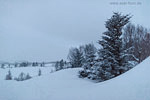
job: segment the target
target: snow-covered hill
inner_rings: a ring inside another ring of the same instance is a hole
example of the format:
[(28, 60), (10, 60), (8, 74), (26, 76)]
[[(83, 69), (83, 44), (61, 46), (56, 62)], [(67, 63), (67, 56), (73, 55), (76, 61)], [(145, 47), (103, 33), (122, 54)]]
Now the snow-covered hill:
[[(117, 77), (113, 79), (100, 83), (94, 83), (87, 80), (78, 78), (77, 74), (80, 69), (67, 69), (59, 71), (54, 73), (48, 74), (38, 77), (33, 78), (29, 80), (20, 82), (14, 81), (12, 81), (0, 80), (0, 100), (150, 100), (150, 57), (137, 66), (124, 74)], [(1, 78), (1, 73), (0, 76)]]

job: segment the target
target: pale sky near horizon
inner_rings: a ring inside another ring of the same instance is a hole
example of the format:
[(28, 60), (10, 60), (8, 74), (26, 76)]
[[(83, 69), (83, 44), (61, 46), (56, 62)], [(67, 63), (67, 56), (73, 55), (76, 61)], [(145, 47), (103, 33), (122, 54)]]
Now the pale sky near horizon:
[[(150, 14), (149, 12), (150, 8), (150, 0), (0, 0), (0, 61), (8, 61), (10, 62), (26, 60), (27, 61), (53, 61), (62, 59), (66, 59), (68, 54), (69, 48), (84, 44), (94, 42), (92, 43), (97, 44), (97, 42), (101, 37), (102, 33), (106, 30), (104, 25), (106, 20), (112, 16), (113, 12), (121, 12), (124, 14), (129, 14), (133, 15), (131, 22), (135, 24), (139, 24), (145, 27), (150, 28), (150, 20), (149, 22)], [(117, 3), (124, 2), (139, 2), (139, 4), (110, 4), (116, 1)]]

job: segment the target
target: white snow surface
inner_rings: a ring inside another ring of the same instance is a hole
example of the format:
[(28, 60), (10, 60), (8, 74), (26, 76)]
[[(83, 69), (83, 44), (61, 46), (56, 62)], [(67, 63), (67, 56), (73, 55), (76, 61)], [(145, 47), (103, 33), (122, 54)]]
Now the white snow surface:
[[(34, 77), (32, 79), (20, 82), (13, 80), (8, 81), (1, 78), (5, 72), (5, 73), (9, 70), (3, 71), (7, 69), (0, 69), (0, 100), (150, 100), (150, 57), (149, 57), (140, 64), (136, 66), (136, 67), (125, 73), (117, 77), (107, 81), (99, 83), (95, 83), (87, 80), (78, 78), (78, 71), (81, 69), (77, 68), (71, 69), (67, 69), (59, 71), (52, 73), (43, 74), (42, 76)], [(19, 70), (14, 68), (12, 71)]]

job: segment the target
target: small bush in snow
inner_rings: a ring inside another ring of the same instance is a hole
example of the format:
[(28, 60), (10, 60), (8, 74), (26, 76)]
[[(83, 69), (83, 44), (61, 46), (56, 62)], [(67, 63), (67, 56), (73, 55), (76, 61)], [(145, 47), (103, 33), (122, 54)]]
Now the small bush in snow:
[(80, 70), (82, 71), (79, 71), (79, 76), (80, 78), (84, 78), (88, 76), (88, 75), (84, 70)]
[(50, 73), (53, 73), (54, 71), (55, 70), (51, 70)]
[(29, 74), (29, 72), (27, 75), (22, 72), (22, 73), (19, 74), (19, 76), (14, 78), (14, 80), (18, 81), (22, 81), (27, 80), (31, 78), (32, 78)]
[(41, 76), (42, 72), (41, 74), (41, 69), (39, 69), (38, 74), (38, 76)]
[(26, 76), (25, 80), (27, 80), (31, 78), (32, 78), (29, 74), (29, 72)]
[(5, 69), (5, 64), (1, 64), (1, 68)]
[(8, 80), (12, 80), (12, 78), (11, 71), (9, 69), (7, 76), (6, 74), (6, 78), (4, 79)]

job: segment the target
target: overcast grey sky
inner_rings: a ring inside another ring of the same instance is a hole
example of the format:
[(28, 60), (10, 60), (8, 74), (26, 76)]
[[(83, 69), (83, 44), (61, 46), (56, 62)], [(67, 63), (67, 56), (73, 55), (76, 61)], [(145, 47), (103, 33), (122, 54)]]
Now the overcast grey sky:
[[(148, 28), (149, 28), (150, 24), (149, 20), (150, 16), (149, 9), (150, 11), (150, 0), (124, 0), (126, 2), (130, 1), (140, 2), (140, 4), (132, 5), (129, 4), (121, 5), (110, 4), (116, 1), (119, 3), (119, 0), (4, 0), (0, 0), (0, 61), (11, 61), (11, 62), (24, 60), (31, 61), (52, 61), (59, 60), (63, 58), (66, 59), (70, 47), (72, 47), (92, 42), (95, 44), (101, 37), (101, 35), (105, 30), (104, 24), (107, 19), (111, 17), (112, 13), (116, 11), (125, 14), (129, 14), (133, 15), (132, 22), (136, 24), (140, 24)], [(120, 0), (122, 2), (124, 1)]]

